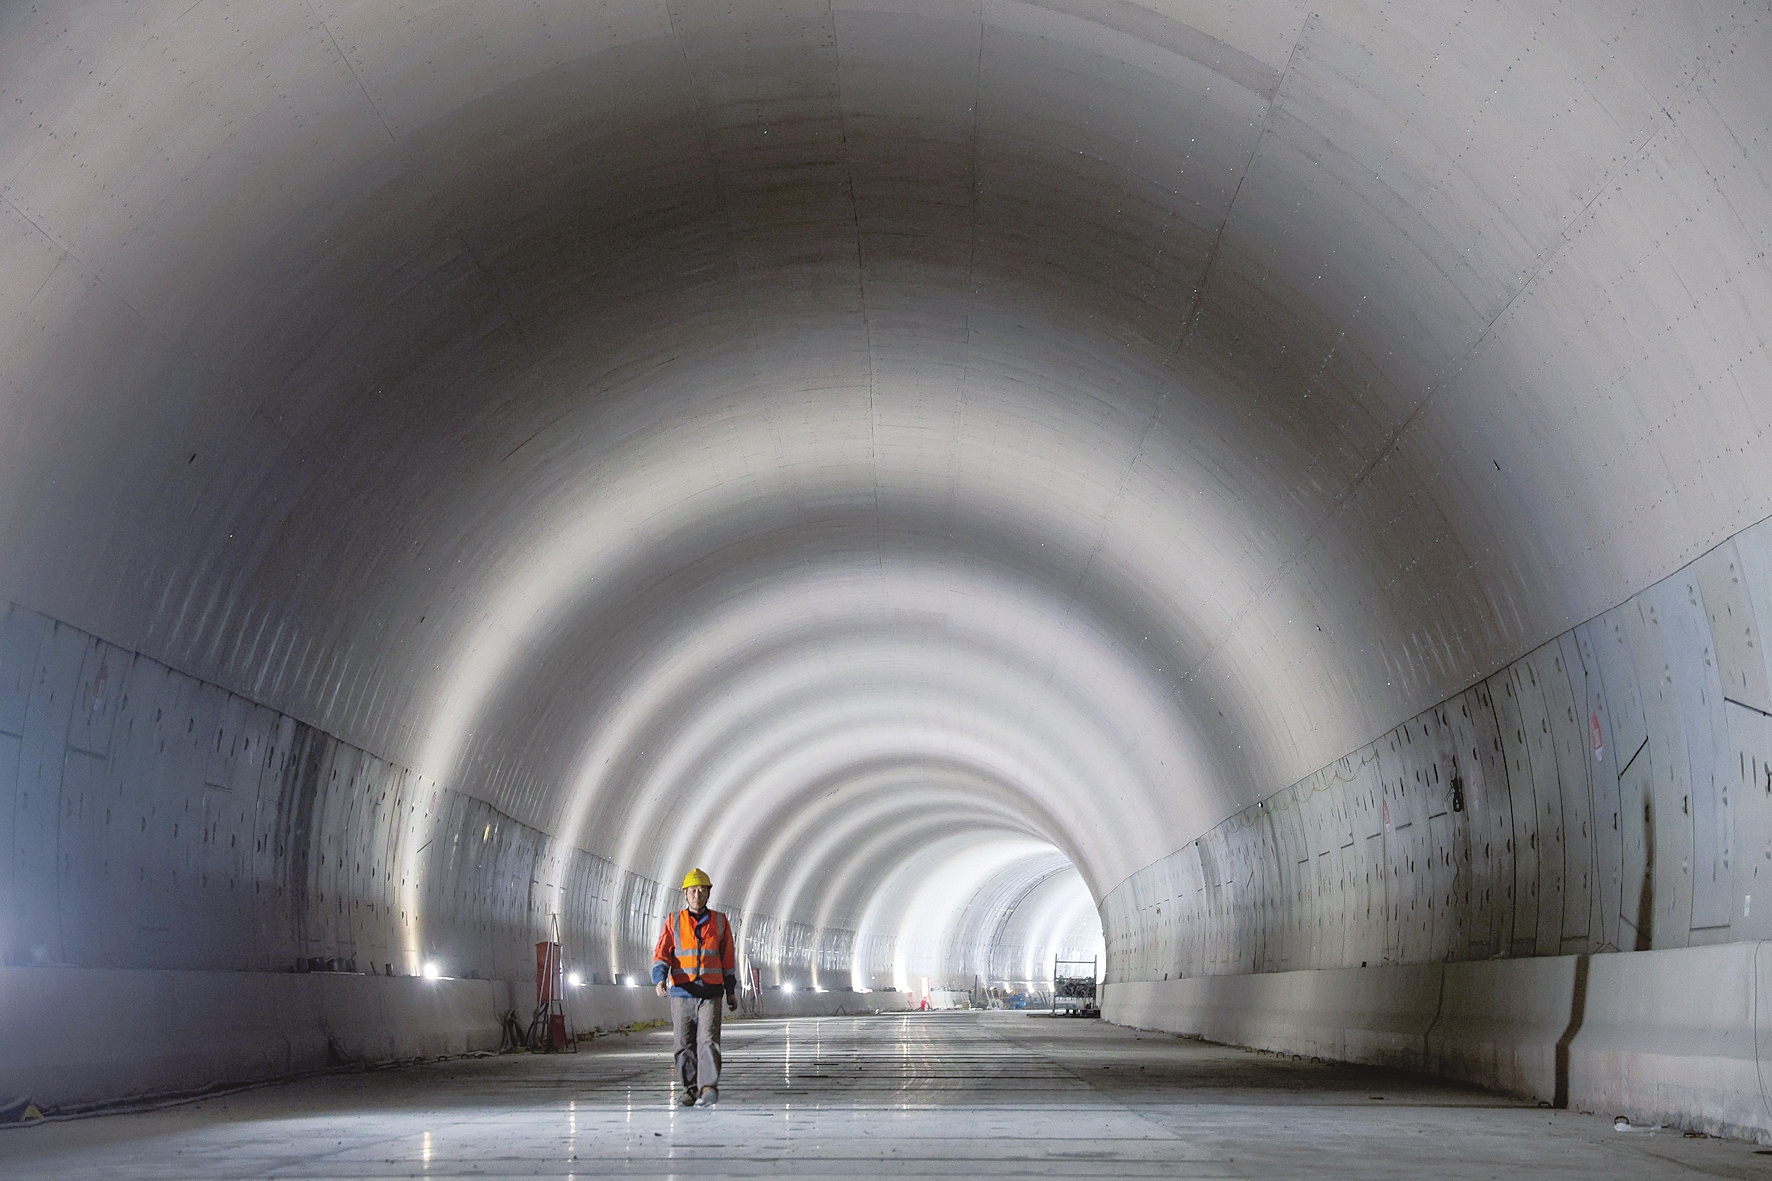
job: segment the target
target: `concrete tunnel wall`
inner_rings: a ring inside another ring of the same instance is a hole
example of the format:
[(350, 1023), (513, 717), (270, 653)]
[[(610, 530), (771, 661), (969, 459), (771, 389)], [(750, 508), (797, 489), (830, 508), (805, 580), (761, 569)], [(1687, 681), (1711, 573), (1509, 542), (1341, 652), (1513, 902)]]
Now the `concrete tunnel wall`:
[(1761, 622), (1772, 610), (1772, 523), (1761, 523), (1651, 587), (1289, 787), (1233, 815), (1183, 849), (1127, 878), (1103, 901), (1118, 980), (1676, 948), (1772, 938), (1764, 881), (1772, 885), (1772, 695)]
[(1761, 621), (1772, 606), (1772, 523), (1760, 523), (1674, 574), (1327, 767), (1231, 817), (1184, 848), (1129, 877), (1102, 902), (1114, 967), (1108, 1012), (1118, 1019), (1264, 1048), (1426, 1069), (1528, 1094), (1734, 1134), (1765, 1132), (1767, 1043), (1761, 1031), (1772, 1006), (1765, 882), (1772, 883), (1772, 702)]
[[(1766, 583), (1769, 187), (1766, 5), (1389, 7), (1371, 4), (875, 3), (759, 6), (620, 2), (484, 6), (47, 4), (0, 19), (0, 731), (1, 949), (11, 973), (51, 973), (134, 1029), (141, 972), (236, 973), (239, 1002), (279, 995), (297, 963), (477, 974), (508, 993), (557, 914), (575, 964), (605, 979), (634, 967), (684, 865), (705, 863), (765, 974), (840, 986), (967, 979), (1078, 939), (1015, 905), (1062, 888), (1101, 907), (1113, 1016), (1251, 1041), (1383, 1054), (1582, 1103), (1581, 1040), (1612, 1030), (1599, 1080), (1648, 1079), (1618, 1102), (1727, 1128), (1772, 1128), (1753, 1054), (1638, 1054), (1629, 1031), (1666, 1043), (1677, 1006), (1601, 1013), (1684, 954), (1717, 956), (1710, 1023), (1731, 1047), (1756, 1043), (1753, 881), (1766, 846), (1756, 653)], [(1537, 981), (1549, 1073), (1501, 1066), (1483, 1005), (1510, 964)], [(245, 1031), (235, 1058), (136, 1070), (125, 1090), (274, 1068)], [(398, 1002), (381, 1055), (481, 1037)], [(5, 1089), (42, 1088), (54, 1062), (16, 1049), (54, 1013), (14, 1010)], [(320, 1061), (359, 994), (311, 981)], [(81, 1098), (101, 1097), (117, 1028), (99, 1025)]]

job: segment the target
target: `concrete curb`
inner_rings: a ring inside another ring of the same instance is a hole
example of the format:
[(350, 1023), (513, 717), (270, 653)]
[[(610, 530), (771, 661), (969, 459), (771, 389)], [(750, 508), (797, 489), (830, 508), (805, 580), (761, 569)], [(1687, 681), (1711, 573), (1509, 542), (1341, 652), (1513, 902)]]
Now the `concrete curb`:
[(0, 1027), (0, 1095), (30, 1096), (46, 1107), (124, 1100), (279, 1077), (358, 1062), (368, 1064), (497, 1049), (500, 1043), (499, 1013), (508, 1005), (509, 987), (501, 982), (374, 977), (338, 974), (290, 974), (52, 968), (0, 968), (0, 996), (5, 997), (6, 1021)]
[[(533, 986), (502, 981), (384, 977), (336, 973), (312, 974), (0, 967), (0, 1102), (26, 1097), (45, 1107), (127, 1102), (266, 1081), (354, 1064), (373, 1065), (499, 1049), (502, 1013), (514, 1009), (525, 1026), (532, 1007)], [(648, 988), (588, 986), (570, 990), (568, 1008), (576, 1032), (611, 1032), (668, 1019), (669, 1007)], [(767, 993), (761, 1016), (794, 1017), (910, 1007), (910, 993)]]
[(1737, 943), (1707, 947), (1644, 952), (1115, 983), (1104, 988), (1103, 1017), (1120, 1024), (1187, 1034), (1251, 1048), (1424, 1071), (1579, 1110), (1624, 1115), (1636, 1123), (1661, 1124), (1772, 1143), (1772, 944), (1768, 943)]

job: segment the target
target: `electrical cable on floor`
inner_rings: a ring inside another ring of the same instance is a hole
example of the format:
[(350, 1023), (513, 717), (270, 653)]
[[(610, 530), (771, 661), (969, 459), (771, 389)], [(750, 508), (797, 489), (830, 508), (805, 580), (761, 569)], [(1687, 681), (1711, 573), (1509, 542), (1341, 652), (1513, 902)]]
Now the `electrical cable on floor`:
[(500, 1052), (503, 1053), (528, 1048), (527, 1036), (514, 1008), (505, 1011), (501, 1017), (501, 1037)]

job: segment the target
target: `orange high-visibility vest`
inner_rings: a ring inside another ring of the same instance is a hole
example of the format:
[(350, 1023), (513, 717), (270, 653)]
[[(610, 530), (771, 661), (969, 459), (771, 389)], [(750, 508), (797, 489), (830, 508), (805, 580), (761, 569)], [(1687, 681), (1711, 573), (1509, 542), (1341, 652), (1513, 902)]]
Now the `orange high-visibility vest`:
[(695, 982), (714, 987), (724, 987), (728, 973), (736, 974), (736, 950), (730, 923), (724, 914), (710, 909), (704, 922), (698, 926), (695, 917), (685, 908), (667, 917), (655, 948), (654, 961), (665, 963), (669, 969), (671, 983), (675, 986)]

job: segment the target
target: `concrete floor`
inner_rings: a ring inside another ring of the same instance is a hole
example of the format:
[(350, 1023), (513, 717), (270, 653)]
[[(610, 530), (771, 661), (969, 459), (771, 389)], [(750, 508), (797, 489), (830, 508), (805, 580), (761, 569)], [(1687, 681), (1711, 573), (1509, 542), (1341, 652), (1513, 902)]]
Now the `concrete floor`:
[(714, 1111), (671, 1107), (665, 1031), (602, 1038), (577, 1056), (503, 1056), (305, 1080), (148, 1113), (109, 1116), (0, 1131), (0, 1177), (114, 1179), (661, 1176), (946, 1176), (1471, 1178), (1549, 1176), (1567, 1178), (1772, 1177), (1772, 1156), (1750, 1144), (1643, 1130), (1616, 1132), (1608, 1118), (1553, 1111), (1372, 1069), (1300, 1062), (1087, 1022), (997, 1012), (757, 1021), (728, 1025), (723, 1102)]

